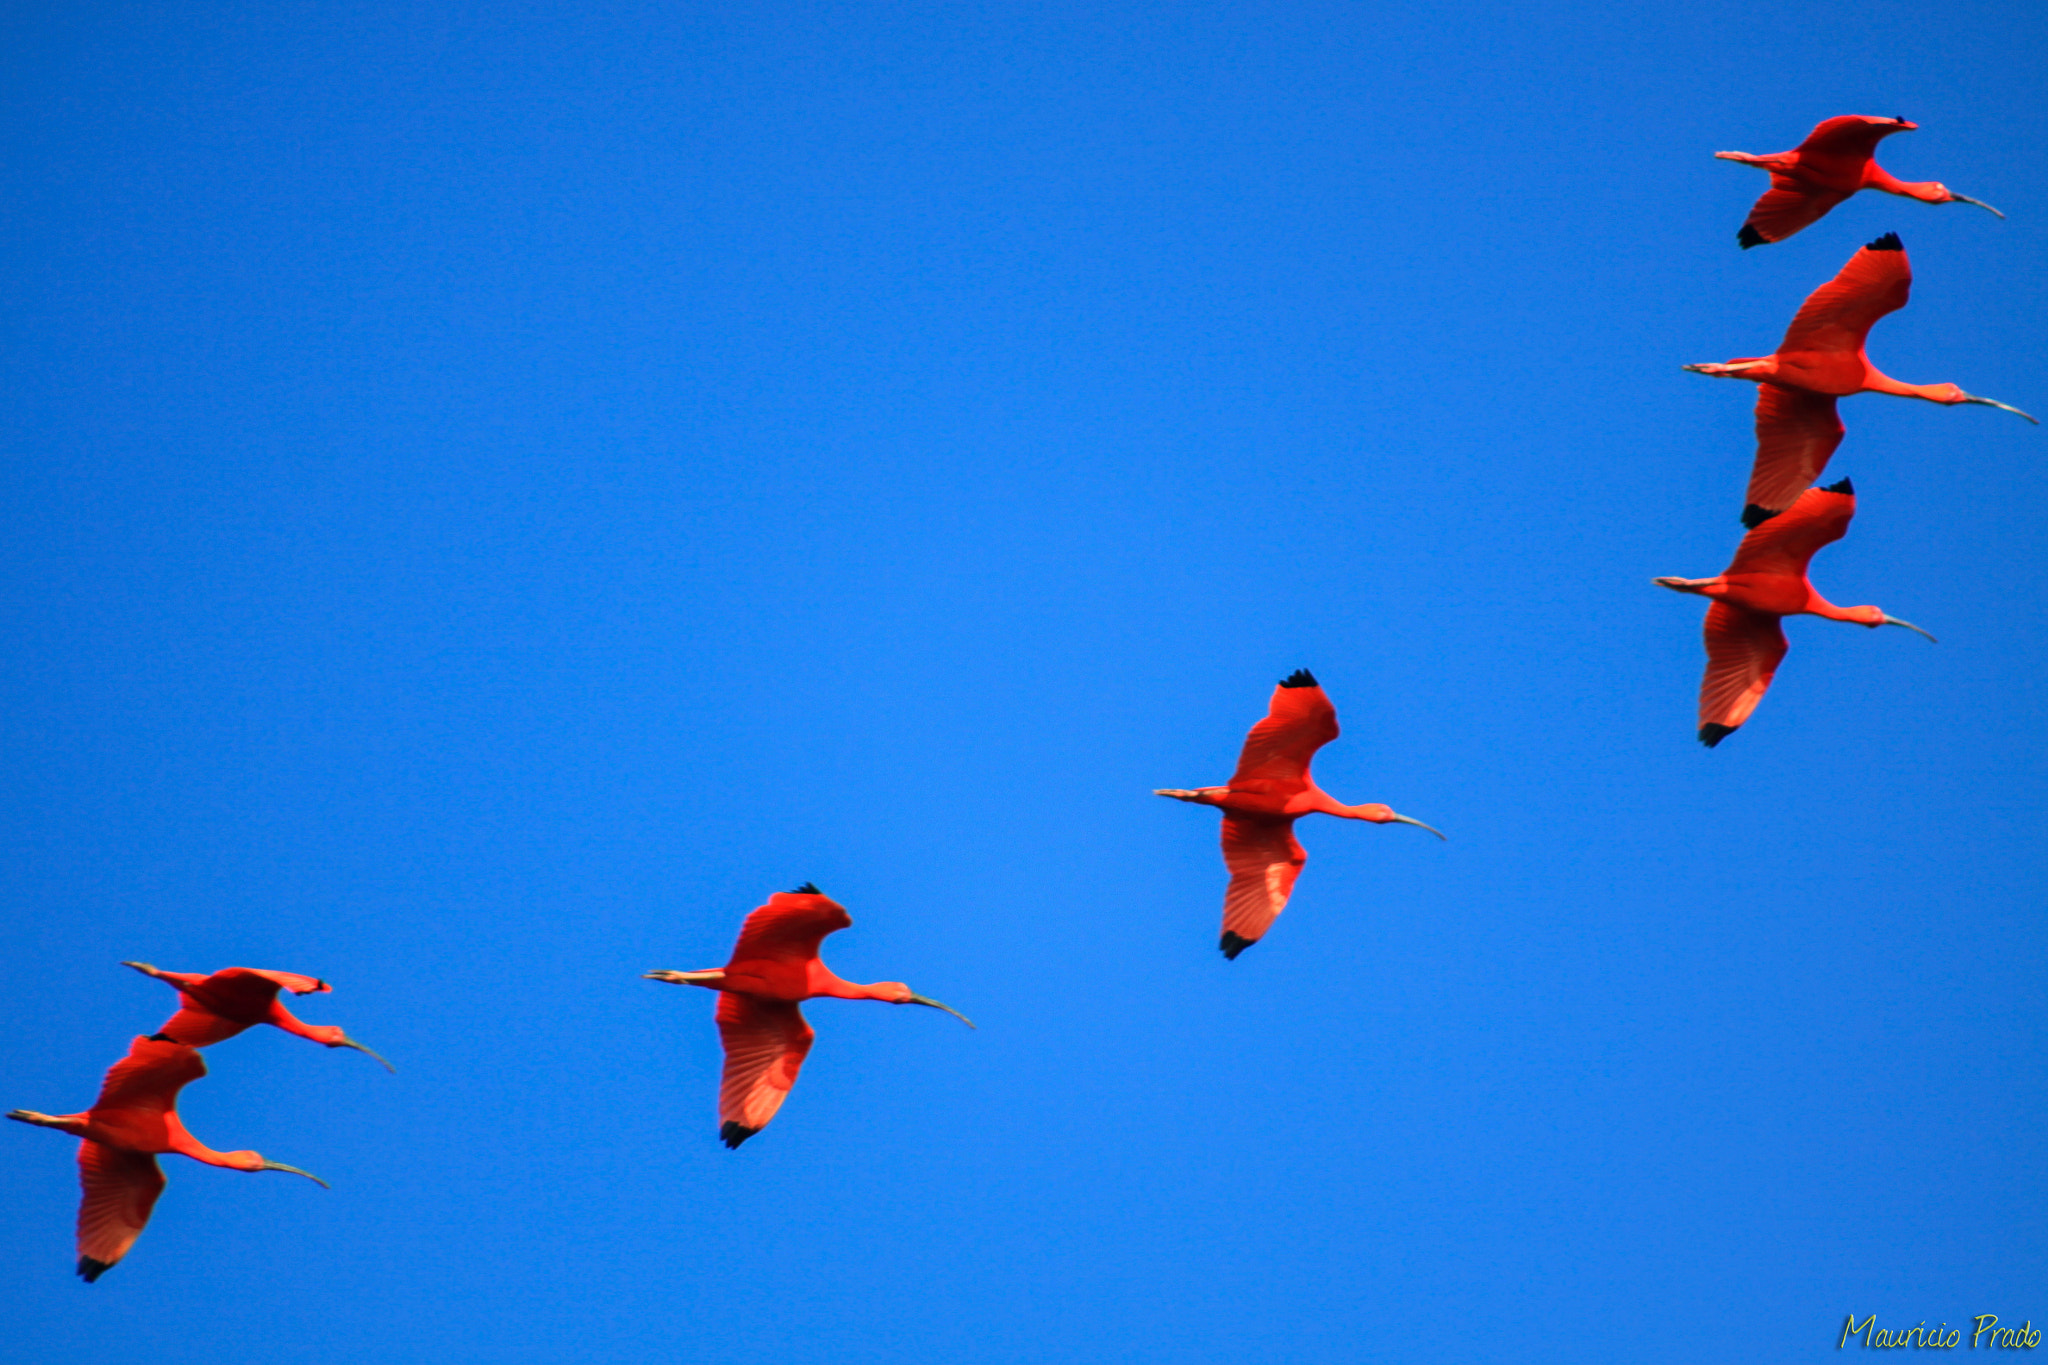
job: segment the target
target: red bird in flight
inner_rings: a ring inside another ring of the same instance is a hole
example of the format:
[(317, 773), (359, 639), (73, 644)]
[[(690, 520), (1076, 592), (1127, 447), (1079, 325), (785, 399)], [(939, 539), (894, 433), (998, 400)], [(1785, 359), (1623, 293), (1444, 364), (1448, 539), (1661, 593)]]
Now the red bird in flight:
[(1830, 487), (1807, 489), (1787, 511), (1771, 517), (1745, 535), (1728, 569), (1712, 579), (1656, 578), (1657, 585), (1711, 598), (1704, 629), (1708, 661), (1701, 689), (1698, 738), (1711, 749), (1742, 725), (1762, 698), (1788, 648), (1780, 621), (1787, 615), (1807, 614), (1871, 627), (1896, 625), (1935, 639), (1915, 624), (1891, 617), (1874, 606), (1837, 607), (1821, 597), (1808, 580), (1808, 565), (1818, 549), (1843, 537), (1856, 508), (1853, 487), (1847, 478)]
[(1762, 156), (1725, 150), (1715, 156), (1768, 170), (1772, 185), (1753, 207), (1737, 238), (1744, 249), (1785, 239), (1824, 216), (1831, 209), (1862, 189), (1874, 189), (1931, 203), (1965, 202), (2005, 217), (1989, 204), (1954, 192), (1938, 182), (1902, 182), (1874, 162), (1876, 145), (1887, 136), (1919, 127), (1908, 120), (1862, 116), (1841, 116), (1823, 121), (1792, 151)]
[(695, 971), (651, 971), (643, 978), (721, 991), (715, 1015), (726, 1057), (720, 1093), (721, 1139), (733, 1150), (766, 1126), (788, 1096), (815, 1036), (799, 1009), (800, 1001), (821, 997), (917, 1004), (942, 1010), (974, 1027), (962, 1014), (895, 981), (864, 985), (842, 980), (823, 964), (819, 954), (823, 937), (853, 923), (845, 909), (808, 883), (793, 892), (775, 894), (746, 918), (731, 957), (724, 968)]
[(1223, 808), (1222, 851), (1231, 878), (1225, 897), (1220, 949), (1229, 960), (1260, 939), (1285, 907), (1307, 854), (1291, 832), (1297, 817), (1316, 812), (1377, 823), (1396, 822), (1417, 825), (1444, 839), (1440, 831), (1379, 804), (1348, 806), (1336, 801), (1315, 784), (1308, 770), (1314, 753), (1340, 734), (1334, 707), (1309, 671), (1298, 670), (1276, 686), (1267, 715), (1248, 733), (1235, 774), (1226, 786), (1191, 790), (1159, 789), (1154, 794)]
[(158, 1034), (191, 1047), (204, 1047), (231, 1037), (254, 1025), (269, 1024), (286, 1032), (333, 1048), (344, 1047), (366, 1052), (395, 1074), (395, 1068), (373, 1050), (348, 1038), (339, 1026), (307, 1024), (293, 1016), (278, 997), (284, 989), (298, 995), (332, 991), (326, 981), (295, 974), (238, 967), (223, 969), (207, 976), (163, 971), (149, 964), (127, 961), (122, 964), (171, 985), (180, 992), (180, 1008)]
[(1690, 364), (1685, 370), (1712, 376), (1750, 380), (1759, 384), (1755, 421), (1758, 447), (1742, 519), (1751, 528), (1792, 504), (1823, 469), (1843, 438), (1844, 428), (1837, 411), (1837, 398), (1865, 391), (1917, 398), (1945, 405), (1980, 404), (2013, 412), (2038, 425), (2030, 415), (1996, 400), (1970, 395), (1952, 383), (1916, 385), (1893, 380), (1871, 365), (1864, 348), (1874, 322), (1906, 305), (1911, 283), (1910, 265), (1898, 235), (1888, 234), (1860, 249), (1831, 281), (1815, 290), (1800, 308), (1775, 353), (1717, 364)]
[(123, 1258), (142, 1231), (167, 1181), (155, 1157), (175, 1152), (206, 1164), (247, 1172), (283, 1171), (302, 1175), (326, 1187), (326, 1182), (296, 1167), (270, 1161), (253, 1151), (217, 1152), (196, 1141), (185, 1129), (174, 1108), (181, 1087), (208, 1073), (196, 1049), (162, 1037), (137, 1037), (127, 1056), (108, 1071), (95, 1104), (87, 1112), (56, 1117), (25, 1110), (10, 1111), (7, 1118), (68, 1132), (83, 1139), (78, 1158), (83, 1195), (77, 1227), (78, 1274), (90, 1283)]

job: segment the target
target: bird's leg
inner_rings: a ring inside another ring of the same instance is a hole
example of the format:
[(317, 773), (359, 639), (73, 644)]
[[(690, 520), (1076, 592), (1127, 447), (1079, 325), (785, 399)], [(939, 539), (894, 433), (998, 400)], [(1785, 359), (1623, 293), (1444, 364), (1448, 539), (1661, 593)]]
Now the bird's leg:
[(1772, 357), (1739, 359), (1725, 363), (1710, 363), (1688, 364), (1681, 367), (1687, 371), (1715, 377), (1750, 378), (1750, 371), (1762, 368), (1770, 372), (1776, 368)]
[(692, 985), (715, 989), (724, 976), (724, 969), (708, 969), (697, 971), (681, 971), (657, 970), (642, 974), (644, 979), (651, 979), (679, 985)]
[(1154, 794), (1193, 803), (1213, 805), (1220, 805), (1224, 796), (1227, 792), (1227, 788), (1190, 789), (1155, 789)]
[(6, 1118), (34, 1125), (59, 1129), (82, 1137), (86, 1124), (85, 1115), (61, 1116), (51, 1116), (33, 1111), (15, 1110), (7, 1113)]
[(1723, 586), (1721, 578), (1718, 576), (1713, 578), (1699, 579), (1692, 579), (1673, 577), (1659, 577), (1652, 580), (1655, 584), (1679, 592), (1715, 596), (1715, 591)]

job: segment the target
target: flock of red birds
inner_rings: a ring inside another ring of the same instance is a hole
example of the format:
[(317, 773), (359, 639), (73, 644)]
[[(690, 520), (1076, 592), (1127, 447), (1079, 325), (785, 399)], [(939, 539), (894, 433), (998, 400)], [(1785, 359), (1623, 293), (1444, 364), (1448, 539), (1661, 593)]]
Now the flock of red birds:
[[(1658, 578), (1662, 586), (1711, 598), (1704, 632), (1709, 660), (1701, 694), (1699, 738), (1711, 748), (1744, 723), (1758, 704), (1786, 650), (1781, 618), (1797, 614), (1920, 630), (1871, 606), (1836, 608), (1812, 589), (1806, 568), (1817, 549), (1844, 536), (1856, 505), (1849, 481), (1809, 488), (1843, 438), (1836, 399), (1864, 391), (2012, 409), (1949, 384), (1912, 385), (1889, 379), (1869, 363), (1863, 347), (1872, 324), (1906, 303), (1911, 274), (1898, 236), (1889, 234), (1857, 252), (1837, 276), (1806, 299), (1775, 354), (1685, 368), (1758, 383), (1757, 454), (1742, 519), (1748, 530), (1726, 572), (1709, 579)], [(77, 1135), (83, 1196), (78, 1223), (78, 1274), (92, 1282), (133, 1246), (166, 1182), (155, 1157), (170, 1152), (234, 1170), (307, 1172), (245, 1151), (215, 1152), (187, 1134), (174, 1108), (181, 1087), (208, 1073), (198, 1051), (263, 1023), (324, 1045), (370, 1051), (333, 1026), (306, 1025), (285, 1009), (279, 994), (328, 992), (325, 981), (287, 973), (231, 967), (204, 977), (125, 963), (178, 989), (181, 1007), (157, 1033), (137, 1039), (106, 1076), (98, 1100), (84, 1113), (55, 1116), (17, 1109), (7, 1117)], [(838, 977), (820, 959), (823, 938), (852, 924), (845, 909), (808, 883), (751, 912), (723, 968), (646, 972), (646, 978), (719, 992), (715, 1016), (726, 1058), (720, 1089), (720, 1137), (733, 1149), (763, 1129), (787, 1098), (814, 1039), (800, 1002), (821, 997), (921, 1005), (965, 1017), (899, 982), (857, 984)], [(1262, 938), (1285, 907), (1307, 854), (1292, 833), (1296, 819), (1311, 813), (1437, 830), (1380, 804), (1344, 805), (1320, 789), (1309, 774), (1312, 756), (1340, 734), (1333, 705), (1313, 676), (1303, 669), (1283, 680), (1246, 740), (1236, 770), (1223, 787), (1158, 790), (1158, 795), (1222, 809), (1222, 852), (1229, 875), (1220, 947), (1231, 960)], [(1716, 154), (1770, 171), (1771, 184), (1737, 235), (1744, 248), (1781, 240), (1815, 222), (1860, 188), (1874, 188), (1932, 203), (1980, 203), (1933, 183), (1899, 182), (1873, 162), (1880, 139), (1916, 126), (1903, 120), (1850, 116), (1825, 120), (1796, 150), (1772, 156)]]
[[(1781, 622), (1788, 615), (1806, 614), (1873, 627), (1894, 625), (1934, 636), (1873, 606), (1838, 607), (1823, 599), (1808, 579), (1808, 565), (1819, 548), (1844, 537), (1855, 510), (1854, 489), (1847, 478), (1825, 488), (1810, 487), (1845, 437), (1836, 400), (1867, 391), (1948, 404), (1994, 406), (2037, 421), (2015, 407), (1968, 393), (1953, 383), (1918, 385), (1891, 379), (1870, 363), (1865, 348), (1871, 326), (1907, 303), (1912, 273), (1898, 234), (1889, 233), (1857, 251), (1839, 273), (1805, 299), (1774, 354), (1683, 367), (1701, 374), (1746, 380), (1759, 385), (1755, 419), (1757, 450), (1741, 520), (1748, 530), (1726, 571), (1710, 579), (1656, 578), (1661, 586), (1711, 599), (1704, 629), (1708, 661), (1700, 695), (1698, 738), (1712, 748), (1747, 721), (1769, 687), (1788, 647)], [(1904, 183), (1875, 164), (1874, 153), (1883, 138), (1918, 127), (1905, 119), (1844, 115), (1821, 122), (1795, 150), (1767, 156), (1722, 151), (1716, 156), (1768, 170), (1772, 181), (1737, 234), (1743, 249), (1780, 241), (1812, 224), (1857, 191), (1871, 188), (1931, 203), (1963, 202), (1998, 211), (1936, 182)]]

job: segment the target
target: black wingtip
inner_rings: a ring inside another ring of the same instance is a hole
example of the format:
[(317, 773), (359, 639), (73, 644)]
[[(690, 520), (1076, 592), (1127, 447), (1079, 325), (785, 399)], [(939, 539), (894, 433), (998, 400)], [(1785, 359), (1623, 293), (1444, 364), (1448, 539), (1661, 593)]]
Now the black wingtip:
[(1770, 239), (1765, 238), (1754, 226), (1745, 223), (1738, 232), (1738, 241), (1744, 250), (1761, 245), (1768, 244)]
[(1875, 251), (1903, 251), (1903, 243), (1896, 232), (1890, 232), (1866, 245), (1865, 249)]
[(749, 1138), (762, 1130), (743, 1125), (735, 1121), (726, 1121), (720, 1127), (720, 1137), (727, 1148), (736, 1150)]
[(808, 881), (787, 894), (812, 895), (819, 895), (823, 894), (815, 884)]
[(164, 1032), (159, 1032), (146, 1037), (148, 1041), (161, 1041), (169, 1043), (176, 1043), (180, 1041)]
[(1776, 510), (1767, 509), (1757, 504), (1747, 504), (1741, 516), (1741, 522), (1746, 528), (1752, 530), (1779, 514), (1782, 509)]
[(1288, 689), (1318, 687), (1318, 683), (1314, 676), (1307, 669), (1298, 669), (1279, 683), (1280, 687)]
[(94, 1282), (111, 1267), (112, 1263), (100, 1261), (90, 1257), (81, 1257), (77, 1266), (77, 1274), (88, 1283)]
[(1221, 937), (1220, 948), (1226, 959), (1234, 960), (1240, 953), (1253, 944), (1255, 940), (1246, 939), (1230, 931), (1224, 931)]
[(1699, 728), (1698, 735), (1700, 742), (1708, 748), (1713, 748), (1739, 727), (1708, 723)]
[(1853, 496), (1855, 491), (1850, 479), (1846, 477), (1835, 484), (1828, 486), (1822, 491)]

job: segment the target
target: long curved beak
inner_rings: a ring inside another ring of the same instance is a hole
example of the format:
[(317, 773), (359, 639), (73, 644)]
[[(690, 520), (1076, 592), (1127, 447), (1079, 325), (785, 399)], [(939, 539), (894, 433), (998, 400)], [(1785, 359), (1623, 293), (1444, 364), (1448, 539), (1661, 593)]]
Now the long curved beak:
[(300, 1175), (311, 1180), (325, 1188), (332, 1188), (327, 1182), (309, 1172), (299, 1168), (282, 1163), (265, 1160), (259, 1169), (269, 1171), (282, 1171)]
[(1968, 203), (1986, 209), (2002, 219), (2007, 216), (1987, 203), (1955, 192), (1951, 190), (1950, 194), (1953, 201)]
[(375, 1059), (386, 1068), (388, 1072), (395, 1074), (395, 1067), (379, 1054), (366, 1046), (352, 1040), (344, 1038), (338, 1045), (363, 1052)]
[(1885, 614), (1882, 619), (1882, 624), (1902, 627), (1921, 634), (1932, 642), (1939, 643), (1931, 634), (1914, 624)]
[(1441, 839), (1448, 841), (1447, 837), (1433, 827), (1423, 822), (1397, 814), (1391, 816), (1393, 821), (1413, 825), (1427, 830)]
[(920, 995), (912, 994), (907, 1003), (913, 1003), (938, 1009), (948, 1013), (959, 1019), (970, 1028), (977, 1028), (974, 1024), (963, 1015), (940, 1002)]
[(1990, 406), (2011, 412), (2021, 416), (2030, 422), (2039, 425), (2039, 421), (2023, 411), (2007, 404), (1987, 398), (1965, 394), (1962, 401), (1966, 403)]

